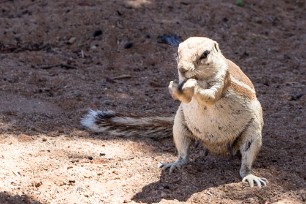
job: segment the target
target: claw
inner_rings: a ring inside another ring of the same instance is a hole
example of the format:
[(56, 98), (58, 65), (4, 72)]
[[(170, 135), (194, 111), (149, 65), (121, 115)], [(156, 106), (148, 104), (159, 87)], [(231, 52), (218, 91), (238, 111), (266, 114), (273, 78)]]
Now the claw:
[(157, 164), (158, 168), (164, 168), (162, 167), (166, 164), (158, 162), (158, 166)]
[(180, 157), (179, 159), (172, 163), (158, 163), (158, 168), (162, 168), (160, 169), (165, 170), (169, 168), (169, 172), (172, 173), (177, 167), (177, 169), (182, 168), (180, 167), (187, 163), (188, 159), (184, 158), (182, 158)]
[(269, 181), (265, 178), (261, 178), (251, 174), (250, 174), (246, 176), (245, 176), (242, 181), (243, 182), (248, 182), (250, 186), (250, 187), (254, 187), (254, 183), (255, 184), (260, 188), (263, 186), (261, 185), (266, 186), (268, 182)]
[(160, 163), (158, 164), (158, 168), (162, 168), (160, 169), (165, 170), (169, 169), (169, 173), (172, 173), (174, 170), (175, 169), (180, 167), (180, 165), (174, 162), (172, 163)]

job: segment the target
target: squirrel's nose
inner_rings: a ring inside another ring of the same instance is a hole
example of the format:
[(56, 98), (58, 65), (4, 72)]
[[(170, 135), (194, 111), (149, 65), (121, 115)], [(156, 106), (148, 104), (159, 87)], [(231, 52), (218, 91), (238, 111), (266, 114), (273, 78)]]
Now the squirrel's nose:
[(187, 72), (188, 70), (189, 69), (185, 68), (185, 66), (179, 66), (178, 68), (179, 72), (183, 74)]

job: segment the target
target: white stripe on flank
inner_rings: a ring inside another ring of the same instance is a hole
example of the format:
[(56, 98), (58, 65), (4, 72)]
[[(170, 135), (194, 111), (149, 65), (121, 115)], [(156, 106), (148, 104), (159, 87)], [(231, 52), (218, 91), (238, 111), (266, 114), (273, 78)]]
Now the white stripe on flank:
[(231, 76), (231, 81), (236, 84), (250, 91), (255, 94), (256, 93), (255, 90), (246, 84), (236, 79), (231, 75), (230, 78)]

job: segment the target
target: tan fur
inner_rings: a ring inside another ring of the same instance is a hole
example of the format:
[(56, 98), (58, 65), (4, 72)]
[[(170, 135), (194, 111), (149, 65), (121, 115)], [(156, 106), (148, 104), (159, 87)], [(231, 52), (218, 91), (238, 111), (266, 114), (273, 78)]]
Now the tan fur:
[(255, 90), (255, 89), (251, 81), (242, 71), (239, 67), (230, 60), (227, 59), (226, 62), (227, 60), (227, 66), (228, 70), (231, 75), (232, 76), (239, 81), (247, 85), (252, 89)]
[(241, 84), (236, 83), (232, 80), (230, 83), (229, 88), (233, 90), (238, 94), (243, 97), (245, 97), (252, 100), (256, 98), (255, 90), (253, 85), (251, 81), (242, 71), (238, 66), (231, 61), (229, 60), (227, 60), (227, 65), (228, 71), (231, 77), (237, 80), (238, 82), (242, 83), (248, 87), (247, 89), (246, 87), (239, 85)]
[(263, 122), (261, 105), (257, 99), (253, 84), (237, 65), (223, 56), (219, 48), (218, 43), (208, 38), (200, 37), (192, 37), (181, 43), (178, 49), (178, 66), (179, 80), (180, 84), (171, 81), (169, 85), (169, 92), (173, 98), (182, 102), (177, 111), (174, 122), (173, 135), (175, 144), (179, 154), (179, 158), (175, 162), (161, 165), (162, 169), (170, 168), (170, 171), (188, 162), (189, 148), (192, 138), (200, 139), (208, 150), (217, 154), (224, 154), (228, 153), (229, 148), (235, 152), (239, 150), (242, 155), (240, 174), (244, 181), (248, 181), (251, 187), (255, 184), (259, 186), (266, 185), (267, 180), (253, 175), (251, 168), (254, 161), (260, 149), (262, 142), (262, 130)]
[(256, 94), (254, 92), (250, 91), (247, 89), (243, 87), (238, 84), (236, 84), (232, 82), (231, 83), (229, 87), (231, 89), (242, 97), (248, 98), (250, 100), (256, 99)]
[[(174, 99), (181, 101), (173, 122), (173, 118), (165, 117), (131, 117), (118, 115), (111, 111), (97, 111), (91, 110), (82, 118), (81, 122), (82, 126), (95, 132), (99, 132), (114, 136), (162, 138), (171, 135), (171, 128), (173, 125), (173, 138), (180, 157), (174, 162), (167, 164), (161, 164), (162, 169), (170, 168), (170, 171), (187, 163), (188, 161), (189, 149), (192, 139), (196, 138), (202, 141), (204, 146), (211, 152), (217, 154), (222, 154), (235, 153), (240, 150), (242, 157), (240, 174), (244, 181), (248, 181), (251, 187), (255, 184), (259, 186), (266, 185), (267, 179), (252, 175), (252, 165), (261, 146), (262, 142), (262, 135), (263, 119), (261, 106), (256, 96), (253, 84), (237, 65), (224, 57), (220, 51), (218, 43), (210, 39), (201, 37), (192, 37), (181, 43), (178, 49), (178, 64), (179, 84), (172, 81), (169, 84), (169, 92)], [(209, 54), (204, 55), (204, 51), (208, 51)]]

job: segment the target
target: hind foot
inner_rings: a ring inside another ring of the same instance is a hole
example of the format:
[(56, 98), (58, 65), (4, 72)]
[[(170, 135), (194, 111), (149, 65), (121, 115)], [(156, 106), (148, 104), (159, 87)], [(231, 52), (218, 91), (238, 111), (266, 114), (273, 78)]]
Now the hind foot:
[(265, 178), (258, 177), (252, 174), (250, 174), (246, 176), (242, 179), (242, 182), (248, 182), (250, 186), (250, 187), (254, 187), (254, 184), (256, 184), (260, 189), (262, 185), (265, 186), (266, 186), (268, 182), (269, 181)]
[(169, 172), (172, 173), (175, 169), (179, 169), (189, 161), (186, 159), (180, 158), (178, 159), (174, 162), (170, 163), (159, 163), (158, 166), (160, 168), (163, 170), (165, 170), (169, 169)]

